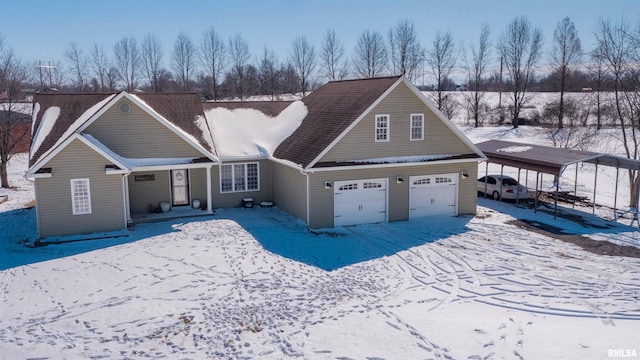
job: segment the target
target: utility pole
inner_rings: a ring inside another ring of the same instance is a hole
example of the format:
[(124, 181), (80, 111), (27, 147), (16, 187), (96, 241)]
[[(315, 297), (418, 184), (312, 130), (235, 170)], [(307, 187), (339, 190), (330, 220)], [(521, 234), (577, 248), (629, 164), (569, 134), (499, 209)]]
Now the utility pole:
[(56, 67), (55, 65), (51, 65), (51, 61), (47, 61), (48, 65), (43, 64), (43, 62), (39, 60), (37, 65), (35, 66), (38, 68), (41, 85), (41, 89), (44, 89), (44, 83), (42, 69), (47, 69), (48, 73), (49, 81), (48, 88), (51, 89), (52, 87), (52, 70), (50, 69), (54, 69)]

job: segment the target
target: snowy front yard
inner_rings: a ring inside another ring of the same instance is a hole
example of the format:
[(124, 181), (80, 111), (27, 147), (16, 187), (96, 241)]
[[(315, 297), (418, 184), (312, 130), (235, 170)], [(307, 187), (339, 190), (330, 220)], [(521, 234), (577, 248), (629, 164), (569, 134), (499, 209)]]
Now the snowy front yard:
[(28, 182), (19, 179), (12, 170), (18, 189), (9, 192), (10, 201), (0, 205), (0, 358), (218, 358), (276, 359), (294, 357), (313, 359), (603, 359), (616, 350), (640, 351), (640, 258), (598, 255), (539, 232), (528, 231), (512, 221), (530, 219), (593, 239), (640, 247), (640, 236), (637, 229), (590, 217), (586, 227), (551, 215), (479, 198), (478, 217), (450, 217), (350, 227), (311, 234), (301, 223), (274, 208), (217, 210), (214, 216), (139, 225), (133, 230), (113, 233), (114, 238), (52, 245), (33, 249), (22, 245), (35, 239), (35, 210), (20, 209), (32, 196)]

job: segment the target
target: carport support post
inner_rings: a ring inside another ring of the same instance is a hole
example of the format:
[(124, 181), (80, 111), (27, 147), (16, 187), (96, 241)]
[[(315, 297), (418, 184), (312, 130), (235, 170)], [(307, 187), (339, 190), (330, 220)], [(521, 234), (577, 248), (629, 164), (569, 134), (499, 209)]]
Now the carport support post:
[(598, 163), (596, 158), (595, 169), (594, 184), (593, 199), (592, 210), (592, 214), (595, 214), (596, 194), (597, 184), (598, 167)]
[[(519, 204), (519, 186), (517, 186), (516, 195), (516, 204)], [(521, 168), (518, 168), (518, 170), (517, 183), (520, 184), (520, 178)]]
[(485, 169), (485, 181), (484, 196), (485, 200), (487, 197), (488, 178), (487, 180), (488, 173), (488, 168), (489, 162), (488, 160), (484, 163), (486, 164)]
[(559, 171), (557, 178), (556, 179), (556, 195), (554, 201), (554, 219), (556, 219), (557, 215), (557, 214), (559, 192), (560, 172)]
[(578, 163), (576, 163), (575, 166), (576, 166), (575, 170), (574, 187), (574, 196), (576, 196), (576, 200), (575, 198), (573, 204), (572, 208), (575, 209), (575, 203), (577, 199), (577, 186), (578, 168)]
[(503, 186), (503, 181), (504, 164), (502, 164), (501, 167), (501, 175), (500, 184), (500, 188), (499, 192), (500, 192), (499, 198), (500, 202), (502, 202)]
[(539, 194), (538, 185), (539, 187), (539, 180), (540, 172), (536, 172), (536, 188), (535, 186), (536, 194), (534, 208), (534, 213), (538, 212), (537, 211)]
[(613, 209), (614, 215), (614, 221), (618, 222), (617, 221), (617, 201), (618, 191), (619, 171), (619, 161), (620, 160), (616, 159), (617, 164), (616, 169), (616, 180), (614, 196), (614, 211)]

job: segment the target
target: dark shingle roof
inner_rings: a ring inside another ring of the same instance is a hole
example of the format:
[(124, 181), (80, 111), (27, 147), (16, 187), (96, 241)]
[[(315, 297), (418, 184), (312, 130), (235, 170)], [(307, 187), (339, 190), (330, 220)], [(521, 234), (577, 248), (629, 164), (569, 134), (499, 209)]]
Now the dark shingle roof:
[(224, 108), (229, 110), (242, 109), (252, 109), (257, 110), (271, 117), (275, 117), (281, 113), (284, 109), (290, 105), (293, 101), (248, 101), (244, 102), (236, 101), (229, 101), (227, 102), (203, 102), (202, 106), (206, 112), (207, 111), (216, 108)]
[(57, 120), (49, 133), (44, 139), (41, 145), (31, 157), (29, 166), (31, 166), (45, 153), (49, 150), (81, 115), (90, 108), (101, 101), (102, 101), (113, 94), (35, 94), (33, 100), (33, 104), (39, 104), (39, 110), (34, 119), (34, 129), (39, 129), (41, 125), (43, 115), (47, 109), (55, 106), (60, 108), (60, 113)]
[(305, 168), (341, 134), (401, 77), (399, 76), (330, 82), (318, 89), (302, 100), (308, 109), (308, 114), (296, 131), (279, 145), (274, 153), (275, 157), (293, 162)]
[[(114, 94), (38, 94), (34, 96), (33, 102), (39, 104), (40, 110), (36, 116), (34, 129), (38, 129), (41, 125), (42, 117), (47, 108), (54, 106), (60, 107), (60, 113), (56, 122), (50, 132), (31, 158), (30, 166), (34, 165), (45, 153), (49, 151), (82, 114), (101, 101)], [(136, 93), (131, 95), (136, 96), (152, 108), (165, 119), (192, 136), (207, 150), (214, 153), (204, 137), (210, 135), (202, 132), (195, 122), (199, 115), (204, 119), (204, 114), (198, 94), (184, 93)], [(100, 110), (95, 108), (96, 112)]]
[(213, 154), (214, 152), (208, 141), (204, 140), (204, 136), (210, 137), (209, 133), (204, 135), (194, 120), (201, 116), (202, 121), (206, 122), (204, 113), (199, 95), (195, 93), (134, 93), (133, 95), (139, 98), (147, 104), (164, 118), (184, 131), (197, 139), (201, 146)]

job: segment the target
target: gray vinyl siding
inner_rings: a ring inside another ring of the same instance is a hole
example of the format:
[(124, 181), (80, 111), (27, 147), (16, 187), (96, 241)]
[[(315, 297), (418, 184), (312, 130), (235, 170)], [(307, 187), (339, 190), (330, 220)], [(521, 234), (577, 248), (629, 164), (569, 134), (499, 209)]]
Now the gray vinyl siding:
[(271, 161), (267, 160), (250, 160), (248, 161), (224, 162), (220, 165), (226, 165), (238, 163), (253, 163), (258, 162), (260, 187), (258, 191), (229, 192), (221, 193), (220, 184), (220, 167), (215, 165), (212, 169), (212, 178), (213, 208), (225, 208), (240, 207), (244, 198), (252, 198), (257, 207), (261, 201), (273, 201), (272, 195), (271, 174)]
[(206, 169), (191, 169), (189, 172), (190, 191), (191, 197), (191, 202), (196, 199), (200, 201), (201, 206), (206, 206), (207, 200), (207, 188)]
[[(176, 158), (197, 158), (203, 155), (177, 135), (140, 108), (131, 102), (131, 113), (119, 113), (119, 103), (113, 106), (91, 124), (85, 131), (120, 155), (129, 158), (163, 158), (167, 157)], [(129, 100), (123, 99), (121, 102)]]
[[(396, 156), (429, 155), (456, 155), (474, 153), (449, 127), (447, 127), (405, 84), (401, 83), (390, 93), (371, 111), (364, 116), (358, 124), (328, 152), (320, 161), (344, 161)], [(375, 142), (375, 115), (389, 115), (389, 142)], [(410, 141), (410, 114), (424, 114), (424, 140)]]
[[(334, 189), (325, 189), (325, 181), (341, 181), (359, 179), (388, 178), (388, 221), (408, 220), (409, 216), (409, 176), (429, 175), (468, 172), (469, 176), (464, 179), (460, 177), (458, 181), (458, 215), (475, 214), (477, 192), (476, 188), (477, 170), (477, 161), (471, 161), (466, 163), (446, 164), (433, 164), (416, 166), (356, 169), (310, 173), (310, 220), (308, 224), (310, 228), (325, 228), (334, 226)], [(397, 176), (401, 176), (406, 180), (398, 185), (396, 180)]]
[(273, 197), (275, 205), (282, 210), (306, 222), (307, 214), (307, 177), (298, 170), (275, 162), (272, 165)]
[[(171, 202), (170, 187), (170, 174), (167, 169), (162, 171), (146, 172), (136, 172), (131, 174), (128, 178), (130, 206), (130, 210), (131, 214), (144, 214), (152, 212), (159, 207), (161, 201)], [(154, 175), (154, 180), (150, 181), (135, 181), (135, 175)]]
[[(75, 140), (42, 167), (52, 168), (52, 177), (35, 179), (35, 188), (37, 201), (39, 232), (40, 237), (45, 237), (106, 231), (126, 228), (126, 224), (124, 212), (124, 200), (122, 175), (105, 175), (105, 165), (111, 165), (111, 163), (79, 140)], [(79, 215), (73, 215), (70, 179), (88, 178), (90, 187), (91, 214)]]

